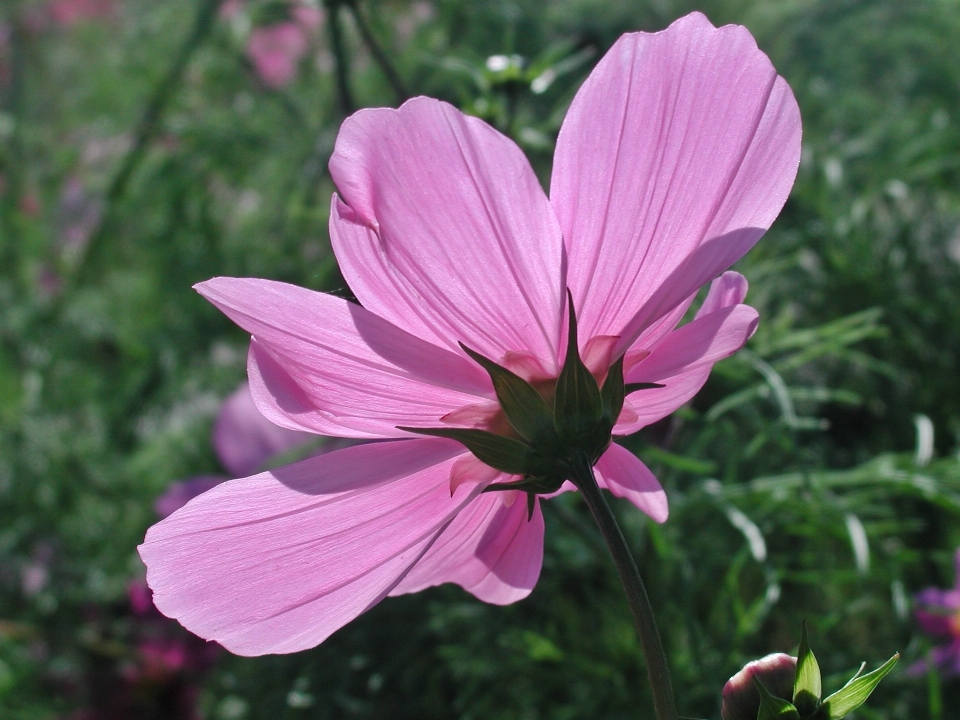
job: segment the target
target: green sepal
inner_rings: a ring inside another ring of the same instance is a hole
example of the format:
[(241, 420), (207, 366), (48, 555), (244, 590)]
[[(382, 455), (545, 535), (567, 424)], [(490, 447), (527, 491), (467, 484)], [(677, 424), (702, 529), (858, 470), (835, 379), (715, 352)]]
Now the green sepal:
[(417, 434), (451, 439), (461, 443), (482, 462), (502, 472), (522, 475), (535, 474), (538, 469), (533, 449), (521, 441), (497, 435), (483, 430), (452, 428), (424, 428), (398, 427), (398, 429)]
[(557, 491), (563, 483), (565, 478), (561, 476), (554, 478), (540, 476), (536, 477), (524, 477), (520, 480), (510, 482), (490, 484), (483, 489), (481, 493), (511, 490), (520, 490), (537, 494), (549, 494)]
[(612, 428), (620, 414), (622, 410), (625, 397), (625, 388), (623, 374), (623, 365), (624, 359), (622, 355), (609, 369), (601, 390), (601, 395), (603, 411), (603, 417)]
[(647, 389), (652, 389), (665, 387), (664, 384), (650, 382), (632, 383), (625, 384), (625, 394), (628, 395), (634, 392)]
[(508, 421), (518, 434), (532, 443), (552, 439), (555, 434), (554, 428), (553, 411), (535, 388), (519, 376), (460, 343), (460, 347), (473, 359), (487, 371), (490, 376), (501, 407)]
[(557, 381), (554, 412), (555, 426), (562, 436), (576, 438), (595, 429), (602, 417), (603, 409), (601, 393), (593, 376), (581, 360), (578, 349), (577, 322), (572, 297), (568, 289), (568, 303), (569, 325), (566, 356), (563, 367)]
[(753, 680), (756, 687), (761, 696), (761, 702), (758, 713), (757, 720), (800, 720), (800, 715), (796, 707), (788, 701), (771, 694), (755, 676)]
[(859, 671), (843, 688), (829, 696), (824, 700), (816, 717), (831, 720), (837, 720), (844, 717), (858, 708), (867, 700), (881, 680), (890, 672), (899, 660), (898, 652), (879, 668), (862, 676)]
[(527, 492), (527, 505), (528, 523), (532, 520), (536, 504), (536, 493), (532, 492)]
[(822, 695), (821, 673), (816, 659), (809, 645), (805, 621), (802, 627), (801, 639), (797, 659), (797, 669), (793, 689), (793, 703), (803, 716), (808, 716), (814, 713), (819, 705)]

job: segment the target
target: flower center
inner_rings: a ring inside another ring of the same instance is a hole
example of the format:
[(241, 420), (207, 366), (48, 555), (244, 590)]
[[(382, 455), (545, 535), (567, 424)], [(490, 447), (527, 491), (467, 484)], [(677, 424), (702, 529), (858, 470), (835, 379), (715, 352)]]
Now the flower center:
[(465, 423), (471, 412), (476, 412), (482, 428), (400, 428), (414, 433), (449, 438), (460, 442), (481, 462), (503, 473), (521, 476), (519, 481), (489, 485), (485, 490), (525, 490), (531, 497), (554, 492), (580, 468), (594, 465), (612, 442), (612, 430), (623, 407), (626, 392), (659, 385), (647, 384), (624, 385), (622, 356), (607, 366), (602, 386), (581, 358), (577, 338), (577, 323), (572, 301), (568, 292), (569, 326), (566, 357), (558, 378), (530, 382), (510, 370), (461, 344), (462, 349), (489, 373), (500, 406), (489, 403), (485, 419), (477, 406), (462, 409), (445, 417), (444, 422)]

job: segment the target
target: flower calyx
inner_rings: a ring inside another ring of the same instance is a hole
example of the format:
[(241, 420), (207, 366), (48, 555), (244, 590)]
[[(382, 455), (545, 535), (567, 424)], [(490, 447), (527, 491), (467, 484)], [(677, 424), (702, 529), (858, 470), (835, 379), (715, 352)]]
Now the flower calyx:
[(585, 457), (592, 467), (612, 442), (612, 430), (622, 410), (626, 394), (638, 390), (663, 386), (653, 383), (624, 384), (622, 355), (611, 365), (601, 386), (579, 355), (576, 318), (572, 298), (568, 290), (568, 336), (566, 356), (560, 373), (554, 384), (539, 389), (520, 376), (462, 344), (461, 348), (489, 374), (502, 411), (512, 432), (508, 436), (479, 429), (457, 428), (399, 428), (410, 432), (452, 439), (461, 443), (482, 462), (504, 473), (522, 476), (518, 481), (490, 485), (483, 491), (520, 490), (527, 492), (531, 507), (535, 495), (556, 492), (565, 481), (573, 476)]
[(823, 700), (820, 669), (808, 642), (805, 623), (796, 659), (780, 652), (749, 663), (728, 681), (724, 688), (721, 713), (723, 720), (839, 720), (855, 710), (864, 703), (884, 676), (891, 671), (900, 657), (897, 653), (879, 668), (867, 674), (862, 674), (867, 663), (862, 664), (859, 670), (843, 688)]

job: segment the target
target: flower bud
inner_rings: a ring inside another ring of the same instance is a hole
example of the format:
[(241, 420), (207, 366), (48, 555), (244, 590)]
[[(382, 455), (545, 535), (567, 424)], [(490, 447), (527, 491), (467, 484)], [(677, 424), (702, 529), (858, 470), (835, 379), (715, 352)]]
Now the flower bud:
[(792, 699), (798, 659), (782, 653), (775, 653), (750, 662), (726, 683), (722, 692), (721, 716), (723, 720), (757, 720), (761, 702), (761, 695), (755, 683), (757, 679), (772, 696), (788, 701)]

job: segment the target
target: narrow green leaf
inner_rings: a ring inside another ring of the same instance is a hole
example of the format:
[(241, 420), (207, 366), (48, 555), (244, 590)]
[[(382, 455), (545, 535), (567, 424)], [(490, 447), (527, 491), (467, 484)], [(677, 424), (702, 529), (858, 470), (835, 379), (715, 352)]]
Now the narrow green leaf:
[(771, 694), (755, 676), (753, 680), (761, 696), (761, 702), (757, 718), (757, 720), (800, 720), (800, 714), (793, 704), (788, 701)]
[(622, 409), (625, 396), (625, 388), (623, 376), (623, 356), (621, 356), (609, 369), (601, 390), (602, 407), (604, 416), (611, 424), (615, 423)]
[(493, 434), (483, 430), (452, 428), (422, 428), (398, 427), (398, 429), (422, 435), (448, 438), (461, 443), (482, 462), (505, 473), (525, 475), (535, 473), (534, 453), (530, 447), (521, 441)]
[(572, 297), (568, 289), (568, 303), (569, 319), (568, 344), (565, 360), (557, 384), (554, 414), (556, 428), (564, 435), (575, 437), (594, 428), (602, 416), (603, 407), (600, 391), (595, 380), (580, 358), (578, 347), (577, 324)]
[(802, 627), (801, 641), (798, 652), (797, 667), (793, 690), (793, 703), (802, 715), (810, 715), (818, 708), (822, 694), (821, 673), (816, 659), (809, 645), (805, 621)]
[(554, 435), (553, 411), (536, 389), (525, 380), (517, 375), (460, 343), (460, 347), (473, 359), (485, 369), (490, 376), (502, 409), (512, 427), (525, 439), (531, 442), (542, 441)]
[(824, 700), (821, 714), (831, 720), (842, 718), (862, 705), (869, 697), (880, 681), (893, 669), (900, 657), (898, 652), (878, 669), (861, 676), (856, 676), (841, 689)]
[(665, 387), (665, 385), (658, 383), (646, 382), (648, 383), (629, 383), (625, 385), (625, 394), (629, 394), (640, 390), (660, 388)]

